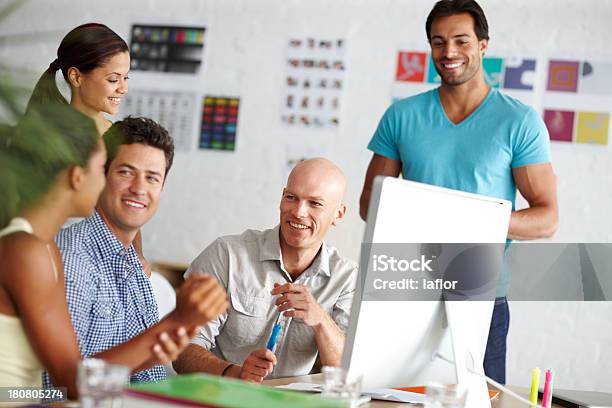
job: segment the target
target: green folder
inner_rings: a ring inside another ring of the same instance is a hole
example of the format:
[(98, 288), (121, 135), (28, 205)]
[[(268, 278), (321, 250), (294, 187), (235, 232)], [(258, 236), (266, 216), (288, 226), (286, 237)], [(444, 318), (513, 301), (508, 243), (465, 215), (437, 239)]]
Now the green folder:
[(173, 377), (163, 381), (132, 384), (126, 391), (128, 395), (164, 401), (208, 407), (220, 407), (239, 408), (254, 407), (277, 408), (298, 407), (311, 408), (345, 408), (349, 407), (348, 401), (323, 399), (319, 395), (283, 390), (224, 377), (201, 374), (190, 374)]

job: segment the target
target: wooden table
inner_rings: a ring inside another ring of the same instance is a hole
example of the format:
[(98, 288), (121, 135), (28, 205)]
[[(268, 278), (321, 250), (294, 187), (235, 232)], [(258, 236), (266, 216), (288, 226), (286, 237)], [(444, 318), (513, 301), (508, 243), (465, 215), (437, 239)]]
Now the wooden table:
[[(179, 407), (181, 404), (174, 404), (167, 402), (149, 400), (126, 395), (124, 398), (124, 402), (123, 406), (126, 408), (161, 408), (171, 406)], [(312, 383), (319, 383), (321, 380), (321, 374), (314, 374), (314, 375), (291, 377), (264, 381), (264, 385), (274, 387), (272, 386), (284, 385), (295, 382)], [(526, 408), (529, 407), (508, 395), (506, 395), (502, 392), (499, 397), (492, 402), (492, 408)], [(414, 406), (409, 404), (384, 401), (374, 400), (362, 406), (363, 408), (405, 408)], [(522, 387), (510, 386), (512, 390), (525, 397), (529, 394), (528, 389)], [(60, 406), (73, 407), (68, 403), (61, 403)], [(562, 408), (558, 404), (553, 404), (553, 408)]]
[[(310, 383), (321, 383), (321, 374), (315, 374), (306, 376), (290, 377), (264, 381), (264, 385), (273, 386), (284, 385), (297, 382)], [(492, 401), (492, 408), (527, 408), (527, 405), (526, 405), (509, 395), (506, 395), (502, 392), (499, 397)], [(386, 401), (373, 400), (369, 403), (361, 406), (365, 408), (405, 408), (411, 406), (406, 404)], [(520, 395), (527, 398), (529, 397), (529, 390), (522, 387), (510, 386), (511, 389)], [(560, 405), (553, 404), (552, 407), (560, 408)]]

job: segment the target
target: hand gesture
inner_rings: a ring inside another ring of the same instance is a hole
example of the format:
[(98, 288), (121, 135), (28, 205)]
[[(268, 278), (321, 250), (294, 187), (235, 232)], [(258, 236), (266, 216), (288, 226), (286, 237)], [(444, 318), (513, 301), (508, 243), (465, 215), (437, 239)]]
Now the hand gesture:
[(168, 364), (177, 359), (181, 352), (186, 348), (189, 343), (189, 340), (196, 335), (199, 329), (199, 326), (194, 326), (188, 331), (182, 326), (175, 331), (174, 336), (170, 336), (166, 332), (162, 332), (158, 337), (158, 343), (155, 344), (152, 349), (153, 357), (147, 362), (149, 366)]
[(177, 305), (175, 310), (172, 315), (181, 325), (189, 327), (202, 325), (217, 317), (227, 309), (228, 305), (226, 293), (222, 286), (218, 283), (214, 277), (206, 275), (192, 275), (182, 284), (177, 299)]
[(292, 283), (288, 283), (281, 285), (275, 282), (271, 295), (280, 295), (275, 302), (277, 309), (280, 313), (284, 312), (284, 316), (296, 318), (301, 320), (307, 325), (311, 327), (319, 326), (322, 323), (326, 313), (314, 298), (307, 286)]

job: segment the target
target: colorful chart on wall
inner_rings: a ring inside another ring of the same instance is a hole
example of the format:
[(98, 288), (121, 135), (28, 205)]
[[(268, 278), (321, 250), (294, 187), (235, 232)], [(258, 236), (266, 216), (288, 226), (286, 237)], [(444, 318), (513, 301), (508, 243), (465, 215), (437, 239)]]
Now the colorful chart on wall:
[(205, 96), (203, 99), (199, 145), (200, 149), (227, 150), (234, 151), (236, 143), (237, 127), (240, 99), (235, 97), (215, 96)]
[[(546, 84), (536, 85), (536, 72), (537, 62), (535, 58), (486, 56), (483, 60), (483, 65), (485, 80), (490, 86), (531, 106), (536, 106), (536, 99), (543, 100), (543, 117), (552, 141), (599, 145), (607, 145), (610, 137), (610, 115), (612, 108), (612, 62), (606, 62), (554, 59), (539, 64), (546, 69)], [(397, 65), (392, 94), (393, 101), (427, 91), (440, 85), (441, 80), (429, 53), (425, 51), (399, 51), (397, 57)], [(535, 89), (539, 89), (537, 96)]]
[(612, 62), (583, 61), (575, 59), (552, 59), (548, 61), (544, 102), (544, 119), (552, 141), (570, 143), (600, 145), (608, 145), (610, 136), (610, 114), (612, 110)]
[(167, 26), (133, 24), (131, 32), (130, 54), (132, 70), (154, 71), (176, 73), (196, 73), (202, 65), (205, 27), (189, 27)]
[[(485, 81), (493, 88), (513, 90), (527, 90), (532, 91), (534, 87), (536, 60), (532, 59), (513, 57), (502, 58), (498, 57), (485, 57), (483, 60), (483, 66), (485, 73)], [(429, 53), (416, 51), (399, 51), (397, 58), (396, 82), (425, 83), (433, 85), (441, 84), (441, 80)]]
[(572, 142), (582, 144), (608, 145), (610, 127), (610, 112), (569, 111), (565, 110), (544, 109), (544, 119), (552, 141), (565, 142)]
[(283, 123), (289, 126), (296, 126), (310, 128), (323, 128), (334, 129), (340, 126), (340, 109), (342, 92), (345, 86), (345, 74), (346, 70), (345, 55), (346, 42), (342, 39), (295, 38), (288, 41), (286, 64), (285, 91), (283, 96), (281, 118)]
[(129, 115), (146, 117), (154, 120), (168, 130), (169, 134), (173, 137), (176, 151), (189, 151), (193, 148), (194, 142), (194, 138), (193, 121), (196, 110), (197, 102), (197, 97), (195, 93), (185, 92), (174, 92), (139, 90), (131, 89), (123, 98), (124, 100), (121, 106), (121, 117)]
[[(491, 87), (504, 90), (504, 92), (528, 104), (532, 104), (536, 69), (536, 60), (532, 58), (510, 57), (500, 57), (490, 56), (483, 58), (483, 64), (485, 80)], [(392, 95), (394, 101), (426, 91), (438, 86), (441, 80), (430, 54), (425, 51), (399, 51), (397, 55), (396, 73)]]
[(547, 91), (577, 92), (578, 82), (579, 61), (550, 60), (548, 68)]

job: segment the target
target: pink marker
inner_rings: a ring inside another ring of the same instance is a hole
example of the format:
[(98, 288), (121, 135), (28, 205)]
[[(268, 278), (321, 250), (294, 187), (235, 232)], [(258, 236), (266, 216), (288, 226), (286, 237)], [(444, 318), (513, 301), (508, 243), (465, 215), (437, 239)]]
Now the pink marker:
[(552, 396), (553, 377), (552, 372), (549, 368), (545, 374), (545, 382), (544, 386), (542, 402), (542, 406), (545, 408), (551, 408)]

